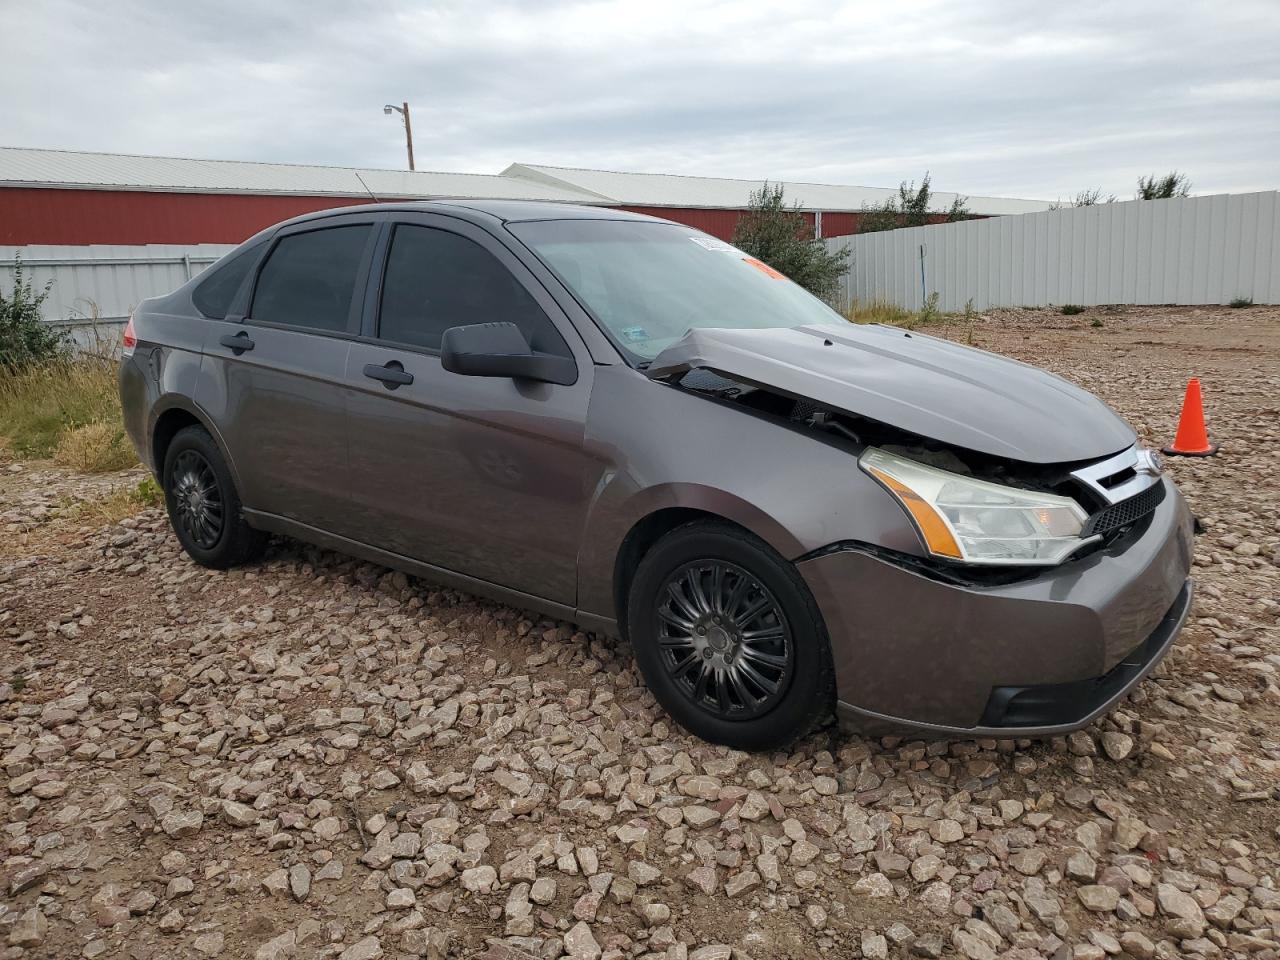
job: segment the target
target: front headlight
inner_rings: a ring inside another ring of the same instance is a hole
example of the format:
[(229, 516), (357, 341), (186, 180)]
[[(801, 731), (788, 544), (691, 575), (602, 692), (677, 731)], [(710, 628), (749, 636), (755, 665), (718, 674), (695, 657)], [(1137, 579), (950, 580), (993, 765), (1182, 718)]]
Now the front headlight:
[(859, 459), (860, 466), (893, 494), (909, 515), (932, 555), (973, 564), (1054, 565), (1092, 539), (1080, 537), (1089, 516), (1077, 502), (1067, 497), (1019, 489), (975, 479), (927, 466), (873, 447), (866, 449)]

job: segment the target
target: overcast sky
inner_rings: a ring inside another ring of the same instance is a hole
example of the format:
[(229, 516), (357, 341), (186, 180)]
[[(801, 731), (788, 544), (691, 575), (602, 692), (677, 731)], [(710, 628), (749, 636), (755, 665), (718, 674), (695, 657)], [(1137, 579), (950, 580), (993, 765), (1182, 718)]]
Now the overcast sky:
[(654, 0), (628, 3), (273, 0), (186, 3), (179, 0), (4, 0), (0, 87), (0, 145), (248, 160), (403, 167), (403, 128), (380, 109), (386, 101), (411, 103), (419, 169), (497, 173), (512, 161), (626, 170), (889, 186), (931, 170), (935, 189), (1057, 200), (1094, 186), (1129, 199), (1138, 175), (1177, 168), (1191, 175), (1195, 193), (1280, 188), (1280, 4), (1273, 0), (1073, 2), (875, 2), (857, 3)]

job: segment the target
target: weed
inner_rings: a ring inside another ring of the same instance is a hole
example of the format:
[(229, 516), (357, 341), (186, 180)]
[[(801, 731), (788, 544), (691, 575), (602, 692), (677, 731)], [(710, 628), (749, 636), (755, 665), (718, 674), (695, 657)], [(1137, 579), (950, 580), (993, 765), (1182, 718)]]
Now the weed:
[(1083, 306), (1075, 304), (1066, 304), (1061, 307), (1061, 313), (1068, 316), (1077, 315), (1083, 313), (1087, 309)]
[(72, 519), (94, 519), (110, 524), (117, 523), (144, 510), (162, 505), (164, 496), (154, 478), (149, 475), (134, 486), (116, 490), (98, 500), (88, 500), (69, 503), (64, 515)]
[(132, 492), (134, 499), (140, 504), (146, 506), (160, 506), (163, 502), (163, 491), (153, 476), (149, 474), (139, 482)]
[(1101, 317), (1094, 317), (1091, 321), (1091, 327), (1096, 328), (1100, 328), (1104, 327), (1104, 322)]
[(1254, 302), (1252, 298), (1238, 297), (1231, 300), (1229, 304), (1230, 308), (1235, 309), (1248, 308), (1254, 306)]
[(12, 678), (11, 684), (12, 688), (15, 693), (20, 693), (25, 689), (27, 682), (25, 676), (20, 673), (15, 673)]
[(923, 306), (918, 315), (918, 324), (925, 325), (933, 323), (940, 319), (941, 315), (937, 308), (939, 295), (936, 291), (929, 294)]

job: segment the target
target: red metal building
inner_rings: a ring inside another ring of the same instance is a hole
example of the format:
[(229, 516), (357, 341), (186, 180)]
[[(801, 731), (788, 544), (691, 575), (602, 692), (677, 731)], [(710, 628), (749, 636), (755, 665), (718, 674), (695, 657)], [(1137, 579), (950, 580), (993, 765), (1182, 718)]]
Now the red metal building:
[[(641, 212), (681, 222), (727, 240), (760, 182), (657, 174), (638, 174), (514, 164), (498, 175), (455, 174), (201, 160), (0, 148), (0, 246), (112, 244), (117, 245), (235, 243), (278, 221), (307, 212), (368, 201), (371, 193), (383, 201), (455, 197), (494, 197), (592, 204)], [(820, 237), (855, 233), (860, 213), (881, 205), (894, 189), (786, 182), (787, 198), (800, 204), (806, 219)], [(1047, 209), (1048, 203), (970, 196), (969, 209), (982, 216)], [(950, 194), (937, 194), (940, 205), (950, 204)]]

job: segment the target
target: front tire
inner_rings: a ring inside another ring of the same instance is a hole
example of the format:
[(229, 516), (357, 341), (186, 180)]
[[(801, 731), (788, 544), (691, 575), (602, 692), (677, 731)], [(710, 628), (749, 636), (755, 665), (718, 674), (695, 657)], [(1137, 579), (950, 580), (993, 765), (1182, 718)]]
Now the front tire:
[(173, 438), (166, 451), (162, 475), (166, 506), (173, 530), (186, 553), (199, 564), (216, 569), (226, 569), (254, 559), (262, 553), (267, 539), (265, 534), (250, 527), (243, 518), (241, 503), (224, 458), (210, 434), (200, 425), (181, 429)]
[(627, 609), (628, 634), (640, 669), (656, 699), (677, 722), (704, 740), (746, 750), (763, 750), (785, 745), (804, 735), (833, 710), (834, 671), (828, 638), (818, 607), (796, 569), (761, 540), (725, 522), (699, 521), (679, 527), (662, 538), (642, 559), (632, 582)]

